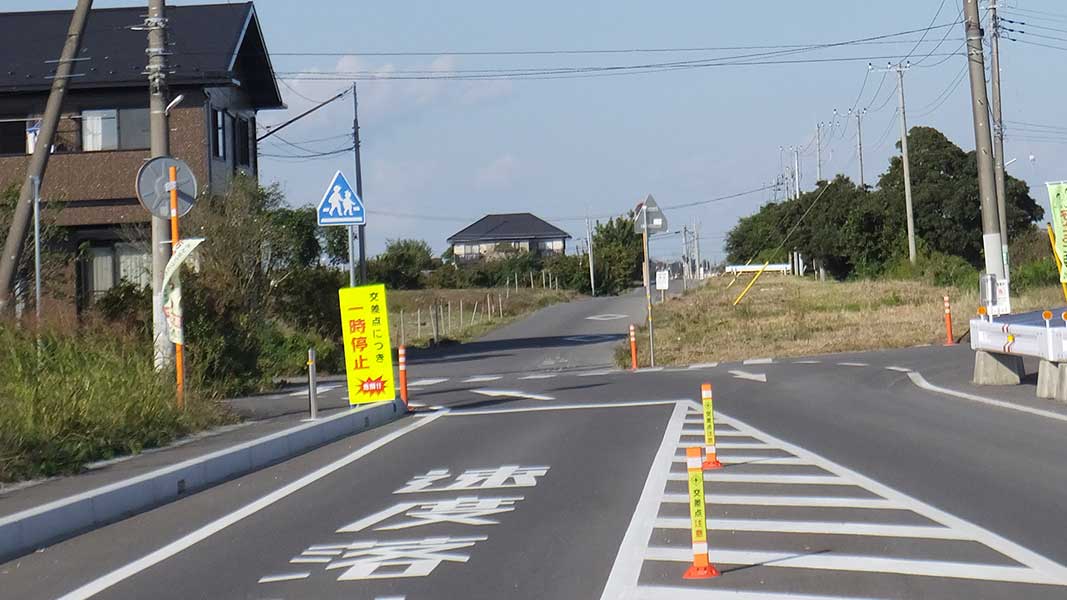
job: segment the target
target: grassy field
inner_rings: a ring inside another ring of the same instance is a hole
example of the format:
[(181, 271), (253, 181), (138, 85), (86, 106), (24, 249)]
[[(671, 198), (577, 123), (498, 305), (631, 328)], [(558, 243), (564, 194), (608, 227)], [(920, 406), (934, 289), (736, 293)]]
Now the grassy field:
[[(390, 322), (394, 343), (404, 343), (409, 347), (425, 346), (432, 342), (434, 335), (433, 308), (438, 306), (437, 332), (439, 340), (465, 341), (476, 338), (499, 326), (524, 317), (536, 310), (552, 304), (569, 301), (579, 296), (575, 292), (564, 290), (552, 290), (523, 288), (507, 290), (500, 289), (435, 289), (390, 291), (388, 295)], [(491, 315), (486, 310), (488, 301), (492, 302)]]
[[(956, 337), (966, 332), (968, 322), (978, 306), (977, 291), (941, 288), (914, 281), (888, 281), (820, 282), (775, 274), (761, 278), (738, 307), (730, 305), (749, 279), (743, 278), (727, 290), (731, 277), (711, 278), (705, 286), (655, 307), (657, 366), (738, 360), (762, 356), (783, 357), (904, 347), (945, 342), (942, 295), (951, 296)], [(1014, 312), (1065, 304), (1059, 286), (1029, 290), (1012, 298)], [(615, 356), (620, 366), (629, 366), (629, 346), (619, 347)], [(647, 365), (647, 344), (639, 344), (639, 364)]]

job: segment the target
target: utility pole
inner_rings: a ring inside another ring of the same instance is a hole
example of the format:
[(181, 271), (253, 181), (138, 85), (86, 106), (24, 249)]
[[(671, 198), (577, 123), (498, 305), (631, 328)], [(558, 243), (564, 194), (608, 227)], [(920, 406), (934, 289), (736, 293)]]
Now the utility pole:
[(1002, 239), (996, 201), (996, 186), (993, 162), (991, 135), (989, 125), (989, 109), (986, 88), (983, 48), (983, 37), (979, 15), (978, 0), (964, 0), (964, 12), (967, 52), (972, 100), (972, 109), (977, 159), (985, 267), (986, 273), (995, 275), (999, 284), (1006, 277), (1001, 253)]
[(591, 296), (596, 297), (596, 292), (595, 284), (594, 265), (593, 240), (589, 219), (586, 218), (587, 245), (589, 260), (589, 275), (591, 290)]
[(683, 288), (684, 290), (688, 289), (688, 281), (690, 272), (691, 258), (690, 253), (689, 234), (687, 226), (683, 226), (682, 234), (683, 236), (683, 250), (682, 255), (683, 267), (682, 272)]
[(795, 196), (798, 200), (801, 194), (800, 189), (800, 178), (799, 155), (799, 149), (795, 147), (793, 148), (794, 154), (794, 180)]
[[(363, 196), (361, 166), (360, 143), (358, 116), (358, 97), (355, 81), (352, 86), (354, 116), (353, 125), (354, 156), (356, 179), (356, 193), (365, 206), (366, 202)], [(358, 225), (358, 242), (360, 283), (365, 286), (368, 282), (366, 258), (365, 225)], [(356, 227), (349, 226), (350, 276), (351, 285), (355, 287), (355, 268), (352, 253), (352, 237), (357, 231)]]
[(0, 314), (4, 313), (10, 301), (33, 211), (35, 178), (40, 184), (44, 184), (44, 177), (73, 66), (81, 47), (81, 40), (93, 0), (78, 0), (68, 30), (65, 43), (53, 78), (50, 92), (42, 118), (40, 131), (23, 182), (0, 260)]
[(702, 267), (700, 247), (700, 243), (699, 222), (694, 219), (694, 239), (696, 267), (696, 276), (698, 281), (702, 281)]
[(821, 142), (821, 130), (823, 125), (820, 121), (817, 125), (816, 141), (817, 149), (817, 182), (823, 180), (822, 173), (822, 165)]
[[(147, 69), (150, 97), (150, 144), (152, 158), (169, 156), (169, 126), (166, 108), (168, 103), (166, 82), (167, 66), (165, 0), (149, 0), (147, 17), (144, 21), (144, 27), (148, 32), (148, 64)], [(163, 279), (166, 266), (171, 256), (171, 241), (169, 220), (153, 216), (151, 222), (153, 317), (154, 362), (156, 369), (161, 370), (174, 361), (174, 348), (168, 336), (168, 326), (163, 310)]]
[(864, 169), (863, 160), (862, 126), (862, 111), (858, 111), (855, 116), (857, 120), (858, 160), (859, 164), (859, 180), (861, 189), (865, 189)]
[(1001, 80), (999, 50), (1000, 26), (998, 12), (999, 0), (990, 0), (990, 14), (992, 27), (991, 44), (991, 102), (993, 123), (994, 169), (997, 198), (998, 219), (1001, 235), (1001, 248), (1004, 277), (1010, 280), (1009, 240), (1006, 213), (1007, 209), (1005, 161), (1003, 140), (1004, 134), (1001, 99)]
[(908, 66), (898, 64), (894, 69), (898, 76), (899, 105), (901, 132), (901, 143), (904, 179), (909, 256), (910, 263), (915, 264), (917, 260), (916, 244), (911, 186), (907, 136), (908, 134), (906, 117), (904, 87), (904, 73)]

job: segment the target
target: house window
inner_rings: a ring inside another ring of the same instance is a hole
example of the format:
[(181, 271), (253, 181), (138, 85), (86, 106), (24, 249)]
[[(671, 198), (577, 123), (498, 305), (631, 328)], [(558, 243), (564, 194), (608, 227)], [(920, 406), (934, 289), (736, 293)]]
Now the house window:
[(226, 155), (226, 113), (222, 111), (211, 109), (212, 139), (212, 153), (214, 157), (221, 159), (225, 159)]
[(117, 243), (109, 246), (91, 246), (84, 264), (83, 278), (84, 292), (90, 302), (107, 292), (120, 282), (125, 281), (139, 287), (151, 285), (151, 256), (145, 244)]
[(251, 158), (250, 123), (248, 119), (239, 117), (236, 120), (235, 150), (236, 164), (240, 166), (251, 166)]
[(0, 154), (24, 154), (26, 151), (27, 140), (26, 133), (26, 122), (22, 119), (15, 119), (0, 119)]
[(150, 146), (149, 110), (145, 108), (135, 108), (133, 109), (116, 109), (86, 110), (81, 113), (82, 125), (82, 151), (103, 151), (110, 150), (145, 149)]

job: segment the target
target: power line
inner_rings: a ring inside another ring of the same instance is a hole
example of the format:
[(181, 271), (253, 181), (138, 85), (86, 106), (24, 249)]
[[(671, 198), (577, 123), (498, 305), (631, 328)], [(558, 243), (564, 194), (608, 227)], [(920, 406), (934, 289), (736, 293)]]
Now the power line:
[[(931, 20), (927, 30), (923, 32), (920, 39), (904, 58), (901, 62), (911, 57), (925, 38), (929, 31), (929, 27), (932, 26), (940, 15), (947, 0), (942, 0), (934, 16)], [(947, 30), (951, 32), (951, 29)]]

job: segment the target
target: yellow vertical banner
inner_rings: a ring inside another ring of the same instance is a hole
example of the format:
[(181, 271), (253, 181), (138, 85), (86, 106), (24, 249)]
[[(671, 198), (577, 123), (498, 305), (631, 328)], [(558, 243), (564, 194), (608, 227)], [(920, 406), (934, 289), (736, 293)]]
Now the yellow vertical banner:
[(1055, 234), (1055, 250), (1059, 260), (1060, 281), (1067, 284), (1067, 268), (1063, 267), (1067, 254), (1067, 238), (1065, 238), (1065, 230), (1067, 230), (1067, 182), (1051, 182), (1047, 184), (1051, 211), (1050, 218)]
[(350, 405), (394, 400), (396, 396), (393, 370), (392, 349), (390, 339), (385, 286), (379, 284), (339, 289), (340, 310), (349, 398)]

